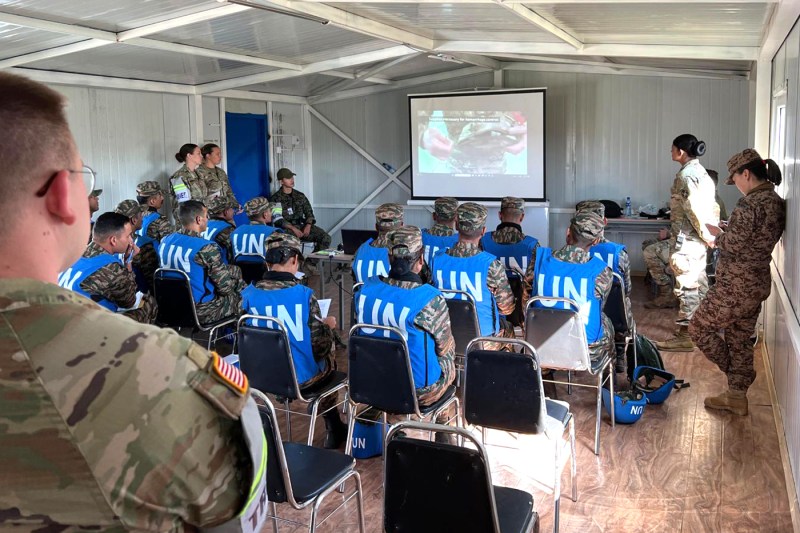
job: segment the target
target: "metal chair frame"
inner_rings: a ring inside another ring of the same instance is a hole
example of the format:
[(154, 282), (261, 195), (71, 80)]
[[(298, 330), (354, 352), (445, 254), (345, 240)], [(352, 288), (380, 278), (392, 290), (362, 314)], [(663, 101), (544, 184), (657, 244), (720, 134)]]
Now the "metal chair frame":
[[(619, 284), (620, 288), (621, 302), (621, 307), (626, 318), (631, 315), (631, 323), (627, 323), (628, 329), (625, 333), (624, 346), (624, 353), (627, 353), (628, 346), (632, 343), (634, 355), (634, 369), (638, 364), (638, 355), (635, 341), (637, 334), (636, 323), (629, 309), (629, 300), (626, 296), (626, 286), (622, 277), (617, 272), (611, 272), (615, 282)], [(615, 340), (615, 346), (617, 344)]]
[[(440, 289), (447, 302), (453, 299), (457, 296), (462, 296), (462, 299), (470, 303), (472, 308), (473, 323), (476, 334), (473, 338), (480, 337), (480, 324), (477, 312), (477, 305), (474, 297), (470, 292), (453, 289)], [(464, 364), (466, 349), (472, 339), (471, 339), (464, 344), (463, 354), (458, 351), (458, 343), (456, 343), (456, 352), (454, 360), (456, 371), (456, 385), (460, 386), (462, 382), (462, 376), (464, 372)], [(448, 307), (448, 315), (449, 313), (449, 305)], [(497, 342), (496, 338), (493, 342)], [(453, 295), (449, 297), (446, 295)]]

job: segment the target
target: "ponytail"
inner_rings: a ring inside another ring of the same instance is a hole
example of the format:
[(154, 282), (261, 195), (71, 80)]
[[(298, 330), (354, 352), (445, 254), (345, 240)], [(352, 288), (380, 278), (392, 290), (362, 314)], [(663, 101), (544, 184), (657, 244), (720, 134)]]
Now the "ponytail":
[(703, 155), (706, 151), (706, 142), (699, 140), (692, 134), (683, 134), (676, 137), (673, 141), (672, 145), (685, 152), (691, 157), (695, 158)]
[(777, 186), (781, 184), (782, 180), (782, 174), (779, 166), (773, 159), (767, 159), (765, 160), (755, 160), (742, 166), (737, 172), (741, 173), (745, 170), (749, 170), (759, 181), (768, 181)]

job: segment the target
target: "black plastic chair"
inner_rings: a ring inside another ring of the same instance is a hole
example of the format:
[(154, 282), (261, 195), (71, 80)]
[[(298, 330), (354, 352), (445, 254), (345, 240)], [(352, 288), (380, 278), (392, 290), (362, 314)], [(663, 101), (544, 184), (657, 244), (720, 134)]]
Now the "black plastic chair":
[[(359, 520), (359, 532), (365, 533), (361, 481), (358, 473), (355, 469), (356, 462), (353, 458), (336, 451), (317, 448), (302, 444), (289, 442), (282, 442), (273, 405), (263, 393), (251, 388), (251, 393), (259, 409), (269, 452), (267, 459), (267, 493), (269, 502), (272, 502), (272, 513), (267, 516), (273, 520), (273, 530), (278, 533), (278, 520), (296, 525), (309, 526), (311, 533), (315, 531), (317, 525), (322, 523), (356, 495)], [(319, 509), (325, 497), (342, 485), (350, 478), (354, 478), (356, 486), (354, 492), (345, 498), (343, 502), (323, 520), (316, 522)], [(277, 503), (288, 503), (294, 508), (300, 510), (313, 505), (310, 524), (304, 524), (277, 517)]]
[[(334, 370), (329, 377), (312, 387), (301, 390), (297, 380), (290, 342), (286, 328), (282, 321), (278, 318), (247, 314), (240, 317), (237, 326), (240, 369), (249, 379), (251, 387), (265, 393), (273, 394), (283, 398), (287, 421), (287, 437), (291, 442), (291, 412), (289, 408), (289, 400), (298, 400), (311, 406), (309, 430), (307, 444), (312, 446), (314, 434), (316, 418), (324, 413), (317, 412), (322, 398), (338, 394), (338, 390), (347, 389), (347, 374)], [(256, 325), (246, 325), (245, 320), (257, 320)], [(340, 402), (329, 409), (334, 409), (345, 402)], [(309, 416), (302, 413), (294, 413), (304, 416)], [(264, 323), (262, 327), (258, 322)]]
[[(633, 344), (634, 360), (634, 369), (638, 358), (635, 341), (636, 335), (636, 324), (634, 319), (628, 308), (630, 303), (623, 288), (625, 285), (622, 277), (618, 273), (612, 272), (614, 281), (602, 312), (611, 320), (616, 333), (624, 333), (625, 337), (623, 343), (623, 353), (627, 354), (629, 344)], [(628, 323), (628, 317), (630, 313), (631, 323)]]
[(506, 320), (514, 327), (519, 327), (524, 329), (524, 325), (525, 303), (523, 299), (524, 278), (524, 274), (516, 268), (507, 268), (506, 273), (512, 292), (515, 298), (515, 306), (514, 310), (510, 315), (506, 316)]
[[(464, 429), (418, 422), (401, 422), (391, 429), (386, 440), (384, 472), (384, 531), (396, 533), (438, 533), (447, 532), (472, 533), (522, 533), (538, 531), (538, 515), (533, 509), (533, 496), (521, 490), (493, 485), (486, 451), (480, 442), (469, 432)], [(405, 437), (396, 436), (398, 432), (412, 430), (452, 433), (471, 442), (475, 449)]]
[(239, 254), (234, 257), (233, 263), (241, 269), (243, 280), (249, 284), (262, 279), (263, 276), (267, 269), (265, 261), (263, 256), (259, 254)]
[(352, 290), (352, 295), (350, 304), (350, 322), (351, 326), (358, 323), (358, 315), (357, 302), (360, 291), (364, 284), (363, 282), (358, 282), (353, 285)]
[(447, 305), (452, 334), (455, 341), (455, 363), (457, 374), (457, 386), (460, 386), (464, 365), (464, 357), (468, 344), (475, 338), (480, 336), (480, 326), (475, 299), (468, 291), (441, 289)]
[(174, 328), (178, 331), (182, 328), (191, 328), (190, 339), (194, 340), (194, 333), (199, 332), (208, 333), (208, 340), (207, 347), (209, 351), (217, 338), (218, 331), (222, 328), (236, 322), (238, 315), (232, 315), (211, 323), (201, 324), (198, 318), (189, 278), (185, 272), (175, 269), (158, 268), (154, 276), (154, 294), (158, 307), (156, 324)]
[[(359, 404), (382, 411), (383, 423), (387, 424), (387, 414), (411, 416), (415, 415), (421, 419), (429, 416), (434, 420), (452, 404), (456, 406), (456, 424), (460, 424), (461, 416), (460, 402), (456, 394), (456, 387), (452, 384), (438, 400), (429, 406), (420, 406), (417, 399), (407, 344), (399, 329), (388, 326), (357, 324), (351, 328), (348, 344), (348, 376), (349, 398), (348, 434), (346, 448), (348, 454), (352, 454), (352, 439), (355, 422), (358, 416), (357, 408)], [(375, 337), (364, 334), (356, 334), (362, 330), (377, 330), (393, 334), (396, 338)]]
[[(610, 393), (610, 397), (614, 399), (614, 374), (611, 365), (613, 360), (610, 355), (594, 361), (590, 359), (584, 324), (579, 312), (579, 307), (576, 301), (567, 298), (534, 296), (528, 302), (526, 308), (526, 317), (525, 340), (533, 346), (538, 355), (542, 368), (568, 371), (568, 381), (546, 380), (553, 383), (567, 384), (569, 393), (572, 385), (571, 372), (585, 371), (597, 378), (594, 385), (575, 383), (576, 386), (596, 388), (596, 424), (594, 454), (599, 454), (600, 442), (599, 438), (602, 413), (602, 388), (608, 382)], [(536, 302), (566, 303), (571, 309), (535, 306)], [(611, 402), (610, 410), (611, 426), (615, 427), (614, 402)], [(604, 377), (607, 370), (608, 376)]]
[[(572, 500), (577, 501), (575, 439), (574, 420), (568, 403), (545, 398), (540, 366), (536, 352), (530, 344), (522, 340), (510, 339), (508, 343), (521, 348), (521, 352), (475, 349), (481, 341), (490, 341), (490, 338), (476, 338), (467, 349), (463, 401), (465, 422), (481, 427), (484, 444), (486, 440), (485, 429), (493, 429), (522, 434), (538, 435), (543, 434), (552, 442), (554, 450), (554, 478), (553, 487), (554, 509), (554, 532), (558, 533), (561, 484), (561, 474), (569, 457), (571, 465)], [(568, 445), (569, 453), (562, 458), (562, 450)], [(567, 431), (567, 440), (562, 439)]]

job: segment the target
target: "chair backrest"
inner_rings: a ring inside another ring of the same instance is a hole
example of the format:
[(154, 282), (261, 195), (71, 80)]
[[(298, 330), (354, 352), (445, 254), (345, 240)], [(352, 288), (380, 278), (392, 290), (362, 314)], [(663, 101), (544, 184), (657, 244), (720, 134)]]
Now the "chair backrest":
[(472, 424), (484, 427), (519, 433), (539, 434), (545, 431), (546, 409), (540, 366), (535, 349), (527, 342), (516, 339), (508, 339), (508, 343), (522, 347), (521, 352), (477, 349), (481, 341), (491, 341), (491, 338), (478, 338), (469, 345), (465, 358), (464, 411), (466, 421)]
[(259, 254), (240, 254), (234, 257), (234, 264), (240, 267), (242, 273), (242, 277), (245, 282), (249, 284), (255, 281), (262, 279), (263, 275), (266, 271), (266, 265), (264, 259), (264, 257)]
[[(525, 340), (533, 346), (539, 357), (541, 368), (572, 370), (580, 371), (591, 370), (591, 364), (589, 356), (585, 328), (577, 302), (568, 298), (534, 296), (527, 302), (526, 313)], [(542, 305), (555, 305), (559, 303), (567, 303), (572, 309), (535, 306), (536, 302)]]
[(154, 296), (158, 305), (157, 324), (176, 328), (183, 327), (199, 328), (199, 320), (198, 320), (189, 277), (185, 272), (176, 269), (158, 268), (154, 276)]
[[(299, 390), (287, 331), (282, 321), (276, 318), (247, 314), (239, 319), (237, 328), (240, 368), (247, 377), (252, 387), (263, 392), (277, 395), (292, 399), (298, 398)], [(257, 325), (247, 325), (250, 319), (258, 320)]]
[(384, 532), (440, 533), (446, 531), (455, 531), (469, 533), (487, 533), (500, 531), (488, 461), (483, 446), (466, 431), (458, 430), (452, 431), (470, 440), (476, 445), (476, 449), (412, 438), (394, 437), (399, 429), (421, 429), (429, 431), (448, 431), (447, 427), (413, 422), (402, 422), (392, 429), (387, 437), (384, 467)]
[[(349, 395), (354, 402), (370, 405), (391, 414), (418, 414), (418, 409), (407, 345), (399, 329), (387, 326), (356, 324), (351, 328), (348, 343), (348, 379)], [(395, 334), (393, 339), (382, 336), (370, 336), (373, 331)]]
[(524, 307), (525, 303), (523, 300), (523, 282), (524, 274), (515, 268), (507, 268), (506, 273), (512, 292), (515, 298), (515, 307), (513, 312), (506, 317), (507, 321), (514, 326), (524, 326)]
[(442, 292), (445, 297), (449, 315), (452, 333), (455, 341), (455, 348), (456, 354), (461, 355), (465, 354), (468, 345), (472, 339), (480, 336), (480, 327), (475, 300), (471, 294), (465, 291), (443, 289)]
[(268, 450), (267, 459), (267, 487), (268, 501), (278, 503), (290, 501), (293, 497), (284, 450), (274, 407), (268, 398), (260, 391), (251, 388), (251, 393), (257, 405), (261, 419)]
[(610, 292), (603, 309), (603, 313), (608, 316), (612, 323), (616, 332), (628, 332), (631, 328), (633, 324), (628, 324), (628, 314), (627, 310), (628, 302), (624, 289), (624, 282), (621, 276), (617, 272), (612, 272), (614, 279)]
[[(350, 316), (351, 320), (350, 323), (351, 327), (358, 322), (357, 311), (358, 300), (358, 296), (362, 287), (365, 284), (362, 282), (358, 282), (353, 285), (352, 292), (351, 304), (350, 309)], [(342, 330), (344, 327), (342, 324)]]

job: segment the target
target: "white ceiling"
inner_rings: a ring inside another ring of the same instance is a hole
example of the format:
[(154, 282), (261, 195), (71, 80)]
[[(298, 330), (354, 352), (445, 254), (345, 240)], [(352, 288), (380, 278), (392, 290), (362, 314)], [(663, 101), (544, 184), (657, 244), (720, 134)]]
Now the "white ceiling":
[(224, 94), (229, 91), (291, 95), (318, 101), (413, 84), (489, 70), (518, 69), (572, 69), (576, 71), (737, 78), (748, 77), (781, 4), (780, 0), (674, 0), (670, 2), (619, 0), (562, 0), (515, 2), (506, 0), (418, 1), (376, 0), (372, 2), (273, 0), (241, 0), (244, 4), (207, 0), (0, 0), (0, 66), (54, 81), (119, 86), (127, 79), (132, 88), (183, 92), (187, 94)]

